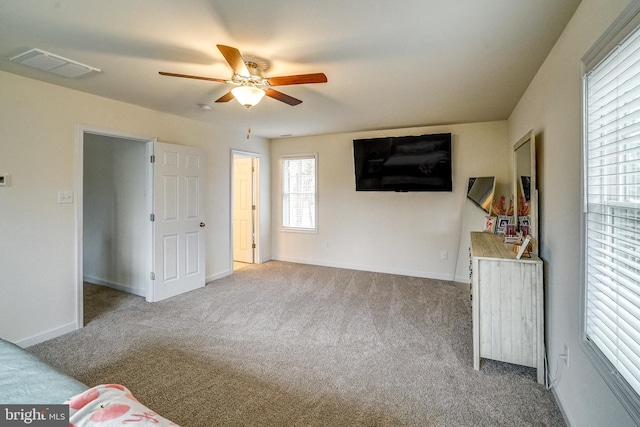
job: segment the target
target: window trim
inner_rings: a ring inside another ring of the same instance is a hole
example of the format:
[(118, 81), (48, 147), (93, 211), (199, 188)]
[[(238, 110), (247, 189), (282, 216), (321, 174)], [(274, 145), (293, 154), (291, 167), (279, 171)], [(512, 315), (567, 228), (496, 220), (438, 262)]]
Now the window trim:
[(586, 238), (587, 216), (587, 170), (586, 166), (587, 158), (586, 144), (588, 133), (587, 110), (587, 75), (604, 59), (613, 51), (615, 47), (634, 31), (640, 23), (640, 2), (633, 1), (629, 5), (582, 58), (582, 124), (581, 147), (581, 191), (582, 211), (580, 217), (580, 278), (581, 282), (580, 329), (580, 344), (583, 351), (611, 390), (635, 422), (640, 424), (640, 396), (618, 373), (611, 363), (597, 346), (587, 338), (587, 243)]
[[(318, 234), (318, 206), (319, 200), (318, 169), (318, 153), (299, 153), (297, 154), (289, 154), (281, 155), (280, 162), (280, 213), (281, 211), (280, 219), (281, 231), (297, 233)], [(284, 180), (285, 176), (284, 171), (284, 164), (285, 160), (310, 159), (313, 158), (315, 163), (315, 188), (314, 197), (315, 201), (314, 205), (315, 227), (311, 228), (303, 227), (293, 227), (284, 225)]]

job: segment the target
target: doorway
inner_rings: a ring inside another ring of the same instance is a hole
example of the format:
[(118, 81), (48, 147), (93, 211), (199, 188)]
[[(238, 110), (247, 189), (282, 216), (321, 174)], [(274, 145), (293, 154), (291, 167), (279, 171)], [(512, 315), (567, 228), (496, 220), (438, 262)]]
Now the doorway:
[(145, 297), (148, 302), (155, 302), (205, 286), (205, 204), (202, 182), (205, 176), (205, 151), (200, 147), (163, 143), (153, 138), (146, 138), (117, 132), (86, 128), (78, 125), (76, 140), (76, 187), (78, 194), (76, 208), (77, 254), (77, 302), (76, 321), (78, 329), (84, 325), (84, 280)]
[(154, 139), (106, 130), (84, 127), (79, 127), (77, 137), (76, 179), (77, 239), (77, 319), (78, 327), (84, 326), (84, 282), (108, 287), (139, 296), (146, 297), (151, 267), (151, 250), (152, 230), (149, 219), (152, 201), (149, 154), (152, 150)]
[(83, 172), (83, 271), (84, 281), (145, 297), (147, 285), (150, 232), (147, 215), (148, 191), (146, 171), (147, 141), (136, 140), (85, 133), (83, 156), (84, 163)]
[(232, 233), (232, 252), (233, 272), (254, 263), (259, 263), (259, 205), (258, 201), (259, 173), (259, 154), (239, 151), (232, 151), (232, 186), (231, 193), (232, 199), (231, 203)]

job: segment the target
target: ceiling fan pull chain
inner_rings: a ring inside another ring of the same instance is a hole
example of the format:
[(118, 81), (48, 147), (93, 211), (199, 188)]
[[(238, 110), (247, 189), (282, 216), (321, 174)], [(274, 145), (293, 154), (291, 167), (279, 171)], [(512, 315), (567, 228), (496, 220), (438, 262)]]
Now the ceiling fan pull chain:
[(247, 121), (248, 123), (247, 128), (246, 139), (248, 140), (250, 137), (251, 130), (250, 119), (250, 110), (248, 107), (247, 112)]

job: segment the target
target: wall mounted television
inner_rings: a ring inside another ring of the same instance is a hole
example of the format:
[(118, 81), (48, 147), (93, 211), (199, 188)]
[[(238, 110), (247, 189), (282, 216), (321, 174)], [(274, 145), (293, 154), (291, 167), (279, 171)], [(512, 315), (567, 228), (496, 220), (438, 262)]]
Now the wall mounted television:
[(393, 191), (400, 192), (419, 191), (448, 192), (452, 191), (452, 168), (451, 137), (449, 133), (410, 136), (360, 139), (353, 140), (355, 168), (356, 191)]

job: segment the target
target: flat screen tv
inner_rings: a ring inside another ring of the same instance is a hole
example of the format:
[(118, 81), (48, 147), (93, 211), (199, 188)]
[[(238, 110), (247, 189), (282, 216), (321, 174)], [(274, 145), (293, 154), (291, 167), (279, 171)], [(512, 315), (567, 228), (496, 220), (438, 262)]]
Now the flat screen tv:
[(394, 191), (398, 192), (419, 191), (452, 191), (452, 174), (451, 133), (410, 136), (362, 139), (353, 140), (354, 151), (356, 191)]

